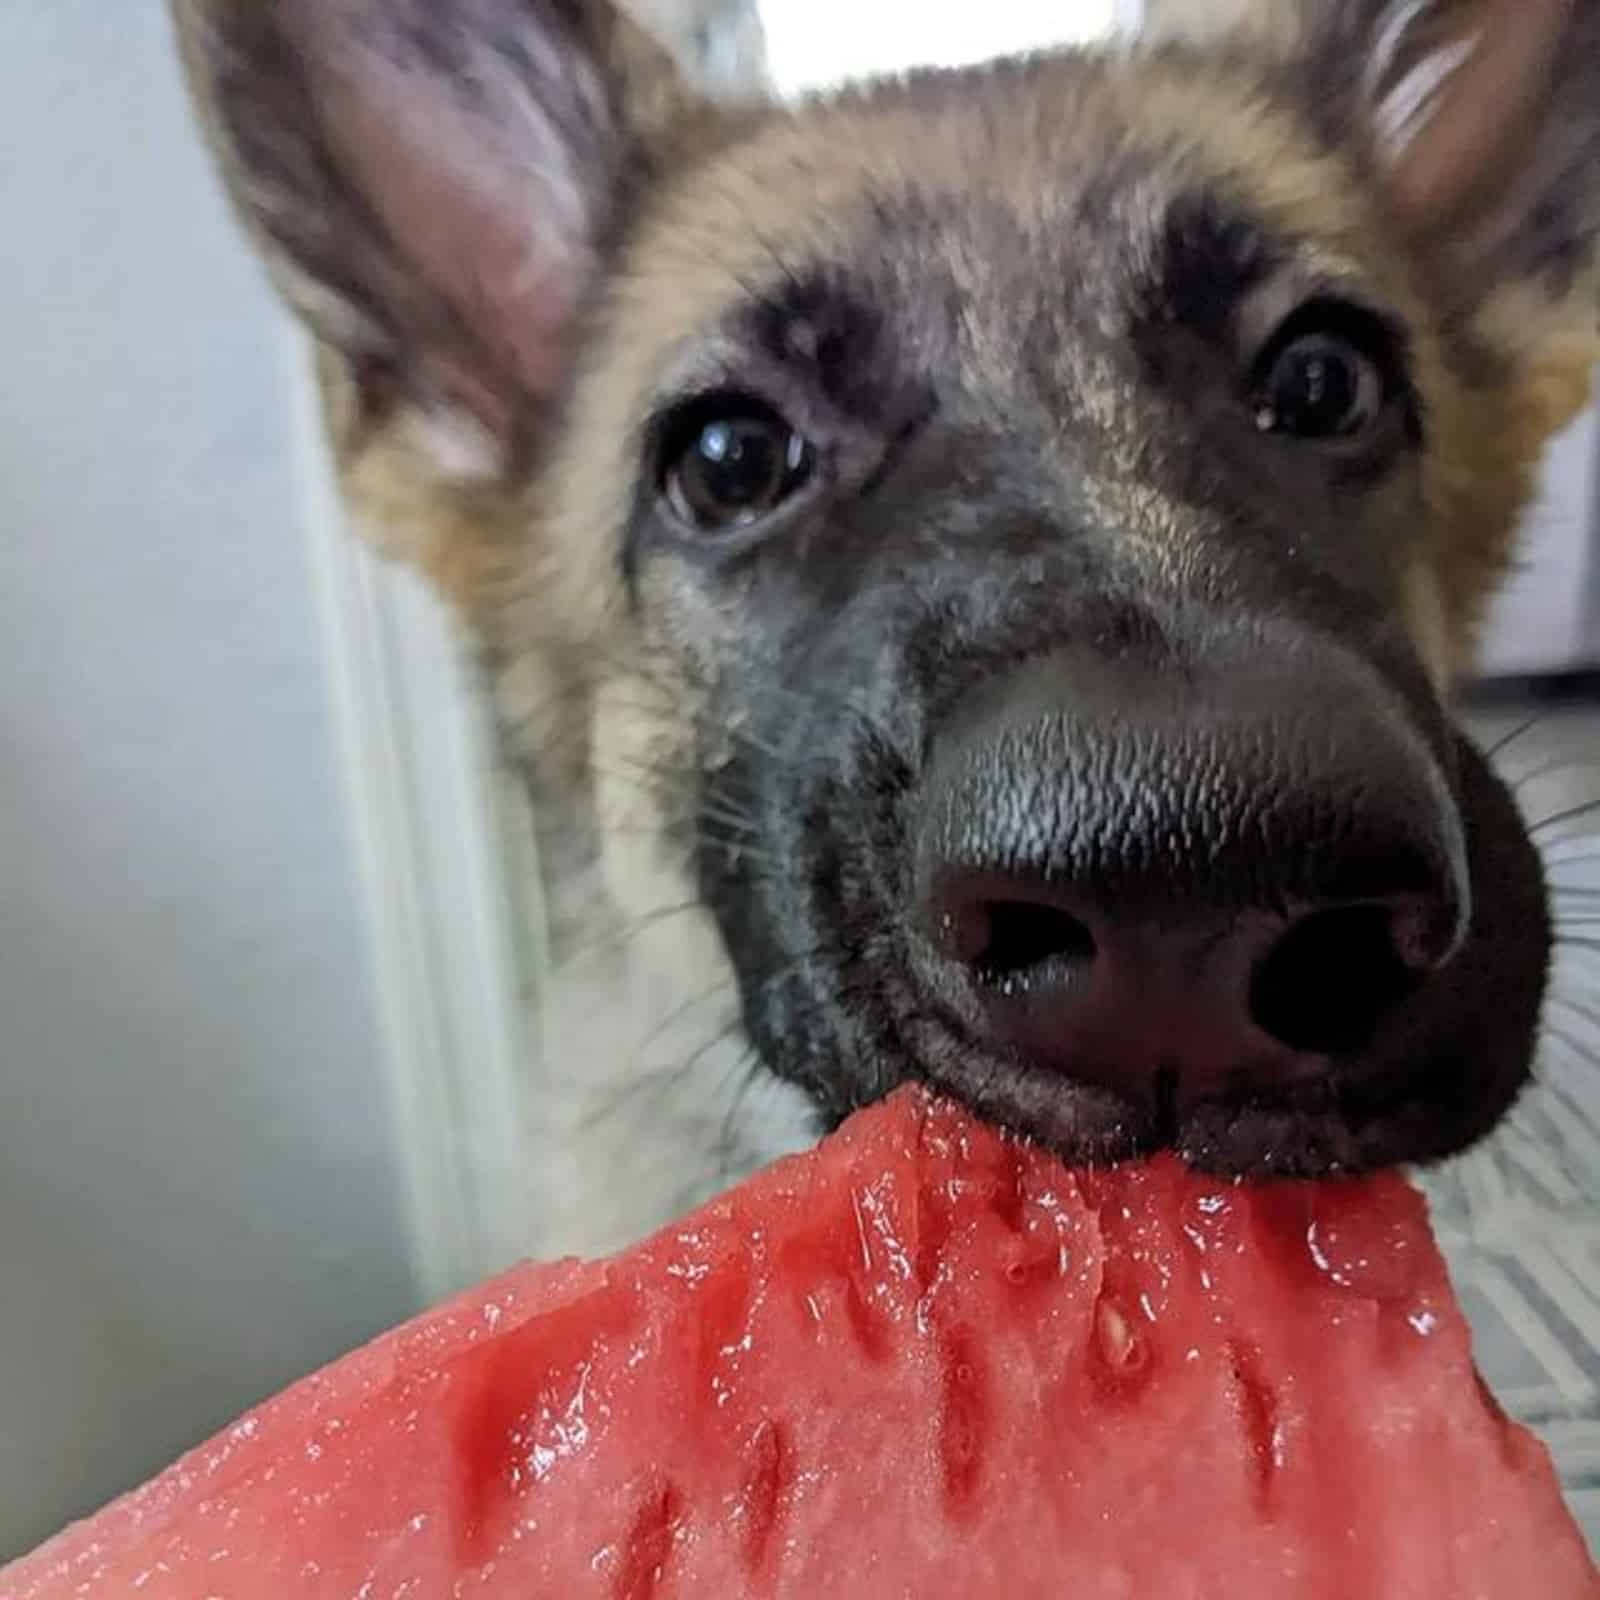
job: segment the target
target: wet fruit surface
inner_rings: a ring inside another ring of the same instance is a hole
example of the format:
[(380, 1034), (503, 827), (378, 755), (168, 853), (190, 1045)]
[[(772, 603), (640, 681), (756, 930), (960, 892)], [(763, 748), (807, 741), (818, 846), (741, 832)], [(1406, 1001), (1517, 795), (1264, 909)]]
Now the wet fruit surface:
[(1419, 1198), (1401, 1179), (1250, 1189), (1195, 1176), (1170, 1160), (1077, 1174), (910, 1090), (857, 1118), (818, 1152), (787, 1162), (613, 1262), (524, 1268), (366, 1348), (269, 1404), (154, 1483), (0, 1576), (2, 1600), (124, 1596), (393, 1600), (444, 1597), (884, 1596), (1369, 1600), (1593, 1600), (1600, 1585), (1539, 1448), (1485, 1401)]

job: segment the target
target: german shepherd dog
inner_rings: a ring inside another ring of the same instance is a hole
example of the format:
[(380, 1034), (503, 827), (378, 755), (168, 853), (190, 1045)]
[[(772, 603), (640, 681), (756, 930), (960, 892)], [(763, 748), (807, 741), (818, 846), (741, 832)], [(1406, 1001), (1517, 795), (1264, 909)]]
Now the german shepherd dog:
[(789, 104), (707, 83), (694, 56), (609, 0), (174, 0), (189, 74), (235, 204), (315, 341), (345, 496), (373, 538), (421, 570), (466, 623), (533, 815), (554, 971), (528, 1144), (547, 1250), (615, 1246), (911, 1079), (1082, 1162), (1168, 1147), (1217, 1173), (1311, 1175), (1441, 1159), (1485, 1136), (1529, 1081), (1553, 939), (1540, 860), (1510, 795), (1448, 709), (1549, 438), (1583, 406), (1600, 340), (1600, 0), (1258, 0), (1243, 23), (932, 72)]

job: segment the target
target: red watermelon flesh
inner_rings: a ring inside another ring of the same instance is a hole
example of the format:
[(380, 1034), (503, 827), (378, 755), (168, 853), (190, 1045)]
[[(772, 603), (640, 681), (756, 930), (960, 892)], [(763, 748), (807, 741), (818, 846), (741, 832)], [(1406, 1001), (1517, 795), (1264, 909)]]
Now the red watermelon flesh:
[(1098, 1173), (1074, 1172), (911, 1090), (858, 1117), (816, 1152), (786, 1161), (614, 1261), (521, 1268), (375, 1342), (273, 1400), (147, 1486), (0, 1573), (3, 1600), (136, 1596), (151, 1600), (429, 1600), (457, 1596), (663, 1600), (677, 1596), (1002, 1597), (1006, 1600), (1455, 1600), (1600, 1597), (1600, 1577), (1561, 1501), (1546, 1452), (1486, 1397), (1418, 1195), (1394, 1175), (1341, 1185), (1241, 1187), (1193, 1175), (1169, 1158)]

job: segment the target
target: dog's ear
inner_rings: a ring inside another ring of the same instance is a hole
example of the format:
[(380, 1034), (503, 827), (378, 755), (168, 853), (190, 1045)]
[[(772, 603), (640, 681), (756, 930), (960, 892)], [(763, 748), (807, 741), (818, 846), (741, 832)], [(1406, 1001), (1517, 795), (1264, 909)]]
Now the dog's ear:
[(673, 51), (608, 0), (173, 0), (188, 76), (236, 205), (261, 244), (281, 289), (323, 342), (345, 360), (362, 394), (470, 416), (502, 448), (518, 445), (568, 379), (580, 310), (624, 210), (673, 127), (703, 107), (690, 78), (695, 41)]
[(1445, 297), (1469, 306), (1513, 282), (1541, 281), (1563, 291), (1592, 271), (1600, 227), (1600, 0), (1356, 0), (1323, 4), (1309, 57), (1308, 91), (1344, 105), (1364, 134), (1366, 149), (1395, 222), (1422, 253)]
[(1469, 312), (1495, 292), (1521, 282), (1565, 292), (1593, 268), (1600, 231), (1600, 0), (1149, 0), (1151, 37), (1212, 46), (1221, 42), (1236, 54), (1272, 57), (1329, 139), (1355, 152), (1386, 204), (1390, 223), (1429, 269), (1436, 303)]

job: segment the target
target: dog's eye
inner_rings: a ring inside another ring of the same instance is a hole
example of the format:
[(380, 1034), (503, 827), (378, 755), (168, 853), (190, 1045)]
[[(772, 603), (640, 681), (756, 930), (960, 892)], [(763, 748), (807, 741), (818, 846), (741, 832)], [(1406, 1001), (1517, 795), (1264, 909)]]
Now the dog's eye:
[(680, 522), (700, 532), (719, 532), (751, 525), (777, 508), (806, 482), (814, 465), (809, 443), (769, 407), (748, 397), (720, 396), (694, 403), (672, 421), (664, 440), (662, 487), (670, 509)]
[(1381, 415), (1392, 392), (1393, 350), (1382, 321), (1355, 307), (1314, 302), (1289, 319), (1272, 339), (1257, 365), (1252, 404), (1257, 428), (1307, 440), (1346, 441), (1361, 437)]
[(1383, 404), (1384, 384), (1377, 367), (1360, 351), (1336, 337), (1310, 333), (1292, 341), (1279, 352), (1255, 403), (1258, 428), (1305, 438), (1343, 438), (1360, 433), (1376, 418)]

